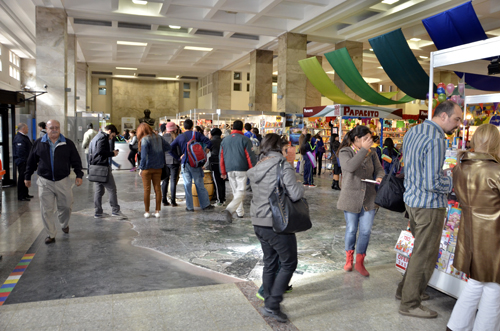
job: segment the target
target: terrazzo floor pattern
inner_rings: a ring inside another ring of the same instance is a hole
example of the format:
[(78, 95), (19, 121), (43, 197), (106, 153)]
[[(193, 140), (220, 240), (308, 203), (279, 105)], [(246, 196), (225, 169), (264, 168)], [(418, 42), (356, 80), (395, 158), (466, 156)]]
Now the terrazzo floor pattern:
[[(318, 187), (305, 190), (314, 224), (311, 230), (297, 235), (299, 250), (299, 266), (292, 281), (295, 290), (284, 298), (283, 307), (292, 322), (284, 325), (262, 317), (257, 310), (263, 303), (255, 297), (255, 292), (260, 283), (262, 268), (260, 245), (254, 234), (249, 217), (234, 220), (232, 224), (225, 223), (219, 211), (187, 213), (183, 202), (177, 207), (162, 207), (161, 218), (143, 219), (142, 182), (138, 176), (125, 171), (114, 171), (119, 191), (118, 197), (123, 211), (131, 218), (127, 222), (105, 219), (99, 232), (108, 241), (120, 242), (116, 251), (139, 250), (131, 259), (150, 258), (143, 264), (155, 267), (154, 273), (162, 274), (156, 265), (163, 259), (175, 262), (189, 273), (202, 274), (207, 281), (198, 285), (173, 281), (169, 282), (167, 277), (150, 278), (155, 284), (144, 285), (144, 277), (134, 277), (142, 272), (135, 268), (135, 274), (116, 275), (117, 270), (109, 269), (109, 274), (115, 274), (115, 278), (96, 277), (108, 291), (87, 291), (84, 279), (77, 289), (62, 291), (56, 282), (50, 292), (52, 296), (25, 303), (6, 302), (0, 309), (0, 330), (24, 329), (71, 330), (109, 329), (124, 330), (270, 330), (444, 330), (455, 300), (437, 291), (429, 289), (432, 299), (428, 305), (439, 312), (439, 318), (429, 321), (404, 317), (397, 313), (398, 302), (394, 298), (395, 288), (401, 277), (394, 267), (394, 243), (406, 222), (401, 215), (380, 210), (376, 217), (366, 261), (371, 276), (365, 279), (355, 272), (346, 274), (341, 269), (344, 262), (343, 240), (345, 225), (343, 214), (335, 208), (338, 193), (330, 189), (330, 179), (325, 175), (317, 179)], [(84, 181), (82, 187), (74, 189), (75, 199), (69, 239), (58, 234), (55, 248), (66, 249), (75, 242), (91, 241), (92, 233), (83, 236), (85, 222), (97, 222), (93, 219), (92, 186)], [(26, 226), (32, 232), (9, 258), (0, 262), (0, 280), (5, 280), (15, 260), (23, 254), (28, 242), (36, 238), (41, 229), (39, 222), (33, 221), (34, 225)], [(43, 282), (36, 279), (51, 276), (44, 273), (34, 274), (30, 278), (28, 272), (15, 288), (29, 298)], [(35, 219), (39, 209), (37, 198), (27, 207), (19, 208), (19, 219)], [(7, 234), (17, 222), (2, 220), (0, 238), (0, 252), (6, 252)], [(53, 247), (39, 246), (38, 259), (57, 259), (57, 254), (48, 254)], [(82, 264), (68, 264), (65, 278), (81, 272)], [(138, 287), (123, 289), (127, 281), (116, 282), (120, 278), (133, 278)], [(95, 252), (105, 261), (112, 261), (112, 255), (107, 252)], [(245, 199), (245, 208), (248, 214), (251, 193)], [(26, 272), (44, 270), (30, 265)], [(88, 271), (92, 271), (92, 263), (88, 263)], [(183, 265), (182, 261), (189, 262), (189, 267)]]

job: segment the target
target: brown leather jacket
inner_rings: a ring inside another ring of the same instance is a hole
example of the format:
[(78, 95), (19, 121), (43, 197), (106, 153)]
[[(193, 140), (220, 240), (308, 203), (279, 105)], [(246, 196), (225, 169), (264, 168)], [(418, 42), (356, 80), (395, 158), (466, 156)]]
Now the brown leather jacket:
[(483, 153), (465, 152), (453, 171), (453, 177), (454, 187), (462, 212), (455, 255), (453, 265), (459, 270), (467, 274), (473, 279), (483, 282), (493, 282), (500, 283), (500, 165), (491, 155)]

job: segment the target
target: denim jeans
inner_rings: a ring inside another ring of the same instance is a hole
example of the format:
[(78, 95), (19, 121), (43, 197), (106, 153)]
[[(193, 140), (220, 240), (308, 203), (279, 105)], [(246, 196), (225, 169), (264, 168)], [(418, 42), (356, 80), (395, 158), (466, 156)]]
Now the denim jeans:
[(358, 244), (356, 254), (365, 254), (367, 249), (373, 224), (375, 213), (376, 215), (376, 209), (365, 211), (363, 207), (360, 213), (353, 213), (345, 211), (344, 210), (344, 214), (346, 222), (345, 245), (345, 250), (347, 251), (355, 249), (356, 239), (356, 235), (358, 231), (358, 225), (359, 229)]
[[(283, 295), (286, 290), (296, 268), (298, 263), (296, 234), (276, 234), (271, 227), (254, 226), (255, 233), (261, 244), (263, 255), (264, 268), (263, 273), (263, 283), (264, 289), (265, 307), (271, 310), (280, 310), (280, 303), (283, 299)], [(281, 261), (281, 268), (278, 273), (279, 263)]]
[(188, 163), (182, 165), (182, 172), (184, 184), (186, 201), (186, 205), (187, 209), (192, 210), (194, 209), (193, 205), (192, 188), (192, 181), (194, 181), (198, 195), (199, 202), (202, 209), (207, 208), (210, 204), (208, 192), (204, 186), (204, 173), (202, 167), (196, 168), (192, 168)]

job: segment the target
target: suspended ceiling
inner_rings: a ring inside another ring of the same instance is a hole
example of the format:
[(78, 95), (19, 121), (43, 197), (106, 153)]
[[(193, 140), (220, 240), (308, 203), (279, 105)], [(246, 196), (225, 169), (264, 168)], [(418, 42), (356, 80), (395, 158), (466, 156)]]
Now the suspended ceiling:
[[(92, 71), (110, 72), (116, 75), (151, 75), (167, 78), (183, 77), (197, 79), (220, 69), (249, 71), (249, 52), (255, 49), (265, 49), (274, 51), (277, 69), (278, 46), (277, 37), (287, 31), (308, 35), (307, 51), (311, 55), (321, 55), (335, 49), (335, 43), (346, 40), (362, 42), (364, 46), (363, 67), (362, 75), (367, 81), (384, 83), (389, 81), (369, 46), (368, 39), (401, 27), (416, 56), (427, 71), (429, 52), (436, 50), (420, 20), (454, 7), (467, 1), (447, 0), (400, 0), (392, 4), (385, 4), (378, 0), (153, 0), (141, 5), (128, 0), (0, 0), (0, 43), (5, 44), (22, 57), (36, 58), (35, 6), (62, 8), (66, 10), (68, 17), (68, 32), (76, 34), (78, 45), (78, 61), (88, 63)], [(500, 0), (475, 0), (473, 4), (483, 27), (489, 36), (500, 36)], [(328, 73), (332, 70), (327, 61), (323, 61), (323, 67)], [(190, 50), (185, 47), (211, 48), (211, 50)], [(135, 45), (123, 45), (123, 43), (139, 43)]]

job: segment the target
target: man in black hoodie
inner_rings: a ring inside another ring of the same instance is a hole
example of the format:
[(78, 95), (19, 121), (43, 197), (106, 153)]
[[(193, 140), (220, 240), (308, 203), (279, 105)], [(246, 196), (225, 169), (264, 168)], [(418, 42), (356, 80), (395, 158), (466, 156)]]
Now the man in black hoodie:
[(109, 201), (112, 208), (112, 216), (116, 217), (119, 219), (127, 219), (126, 215), (123, 215), (118, 204), (116, 185), (111, 170), (111, 166), (109, 160), (113, 157), (118, 155), (118, 150), (111, 151), (109, 142), (113, 140), (118, 133), (117, 128), (112, 124), (105, 126), (103, 131), (99, 132), (92, 140), (89, 147), (89, 167), (93, 165), (106, 166), (108, 167), (108, 180), (106, 183), (94, 182), (94, 199), (95, 213), (94, 218), (98, 219), (106, 217), (107, 215), (103, 213), (102, 204), (102, 197), (107, 189), (109, 195)]
[(209, 159), (209, 164), (216, 187), (217, 200), (216, 205), (218, 206), (222, 206), (226, 200), (225, 191), (226, 191), (225, 184), (225, 180), (221, 178), (221, 175), (219, 165), (219, 157), (220, 147), (222, 139), (221, 138), (222, 132), (219, 128), (215, 128), (210, 131), (209, 138), (211, 139), (212, 145), (211, 155)]

